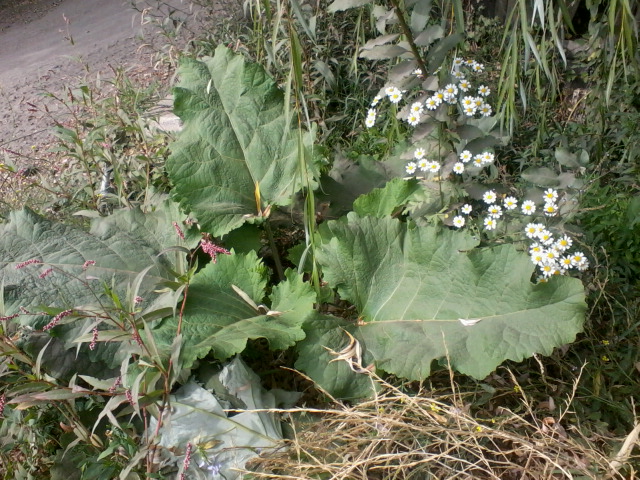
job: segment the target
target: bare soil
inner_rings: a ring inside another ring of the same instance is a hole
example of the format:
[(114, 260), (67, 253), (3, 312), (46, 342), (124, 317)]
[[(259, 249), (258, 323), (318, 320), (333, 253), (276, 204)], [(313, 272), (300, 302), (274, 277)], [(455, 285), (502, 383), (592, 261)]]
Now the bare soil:
[[(143, 68), (152, 76), (157, 48), (152, 46), (158, 35), (155, 26), (144, 23), (141, 14), (133, 8), (130, 1), (116, 0), (0, 0), (0, 153), (10, 154), (17, 167), (27, 167), (35, 146), (48, 143), (50, 139), (50, 128), (55, 118), (64, 115), (63, 105), (46, 94), (50, 93), (64, 99), (69, 89), (93, 80), (99, 75), (108, 77), (116, 69)], [(150, 8), (150, 2), (135, 0), (139, 9)], [(183, 2), (176, 0), (179, 8)]]

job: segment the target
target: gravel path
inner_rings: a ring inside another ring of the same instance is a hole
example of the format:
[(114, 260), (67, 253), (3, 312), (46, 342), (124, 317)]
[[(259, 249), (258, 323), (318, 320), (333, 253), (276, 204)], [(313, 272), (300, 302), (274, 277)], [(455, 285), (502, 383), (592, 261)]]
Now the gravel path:
[[(64, 97), (68, 88), (79, 85), (84, 78), (95, 79), (98, 73), (108, 76), (114, 68), (147, 68), (152, 74), (155, 49), (142, 46), (154, 42), (154, 27), (142, 25), (140, 14), (129, 3), (122, 0), (0, 0), (0, 82), (0, 148), (14, 156), (14, 163), (27, 163), (32, 146), (48, 143), (51, 118), (64, 114), (61, 105), (42, 94), (48, 92)], [(138, 1), (140, 9), (160, 2)], [(173, 0), (180, 7), (187, 8), (178, 0)]]

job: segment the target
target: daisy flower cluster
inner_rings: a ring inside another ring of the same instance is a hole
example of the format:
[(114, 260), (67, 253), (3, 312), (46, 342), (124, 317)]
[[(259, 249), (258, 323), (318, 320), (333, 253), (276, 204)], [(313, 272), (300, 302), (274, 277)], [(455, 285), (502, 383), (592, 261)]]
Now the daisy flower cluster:
[[(495, 159), (494, 153), (487, 151), (474, 155), (469, 150), (464, 150), (459, 156), (458, 161), (453, 164), (453, 172), (458, 175), (462, 174), (467, 166), (472, 166), (482, 168), (493, 163)], [(426, 153), (424, 149), (420, 148), (415, 150), (413, 160), (408, 163), (406, 167), (406, 173), (411, 175), (417, 172), (417, 171), (435, 173), (439, 172), (441, 166), (439, 162), (426, 160), (425, 157)]]
[[(481, 85), (474, 89), (470, 81), (466, 79), (467, 74), (479, 73), (484, 71), (484, 66), (474, 60), (464, 60), (457, 56), (452, 64), (450, 82), (435, 92), (423, 102), (415, 102), (410, 105), (406, 120), (409, 125), (414, 126), (418, 125), (425, 111), (434, 111), (442, 104), (457, 105), (466, 116), (473, 117), (477, 115), (487, 117), (492, 114), (492, 108), (487, 99), (491, 92), (489, 87)], [(365, 122), (366, 127), (370, 128), (375, 125), (377, 114), (376, 106), (386, 97), (392, 104), (398, 104), (403, 98), (404, 92), (395, 86), (389, 86), (385, 88), (384, 95), (377, 95), (370, 105)], [(422, 76), (421, 70), (417, 69), (413, 73), (418, 76)]]
[[(376, 95), (373, 100), (367, 113), (367, 117), (365, 121), (366, 128), (372, 128), (375, 124), (377, 116), (377, 112), (376, 108), (381, 100), (383, 100), (384, 97), (380, 95)], [(395, 86), (390, 86), (385, 89), (385, 95), (388, 100), (394, 104), (398, 104), (402, 100), (403, 96), (403, 92)]]
[(489, 87), (480, 84), (475, 90), (471, 83), (467, 78), (467, 74), (474, 74), (484, 72), (484, 66), (474, 60), (464, 60), (460, 57), (456, 57), (453, 62), (451, 73), (451, 82), (435, 92), (432, 96), (426, 99), (423, 106), (428, 110), (434, 110), (444, 103), (451, 105), (458, 105), (462, 111), (466, 116), (473, 117), (477, 115), (487, 117), (492, 114), (492, 108), (487, 99), (491, 92)]
[(567, 274), (570, 269), (576, 269), (579, 271), (585, 271), (589, 266), (588, 260), (583, 252), (579, 252), (568, 253), (573, 243), (572, 239), (568, 236), (564, 235), (556, 239), (553, 235), (551, 231), (546, 228), (544, 224), (538, 223), (529, 223), (525, 228), (525, 235), (534, 242), (529, 246), (529, 252), (532, 262), (539, 268), (541, 275), (538, 280), (543, 280), (548, 278), (553, 275), (560, 275)]
[(408, 174), (413, 175), (418, 171), (428, 173), (438, 173), (441, 168), (440, 162), (433, 160), (429, 160), (425, 157), (427, 152), (422, 148), (417, 148), (414, 152), (414, 156), (413, 160), (408, 163), (405, 169)]
[[(583, 271), (589, 268), (588, 258), (581, 252), (568, 253), (574, 241), (569, 236), (564, 235), (556, 239), (551, 231), (542, 223), (528, 223), (524, 230), (525, 236), (532, 241), (529, 250), (532, 262), (539, 268), (540, 274), (539, 281), (543, 281), (553, 275), (559, 275), (566, 274), (572, 269)], [(518, 200), (512, 196), (506, 196), (500, 201), (494, 190), (487, 190), (483, 195), (482, 200), (486, 206), (483, 221), (483, 227), (485, 231), (491, 231), (496, 229), (501, 218), (506, 214), (518, 214)], [(555, 215), (558, 209), (556, 202), (559, 193), (551, 188), (543, 193), (545, 215), (550, 216)], [(463, 228), (473, 211), (472, 205), (466, 204), (460, 208), (459, 213), (453, 219), (453, 226), (457, 228)], [(536, 203), (530, 199), (522, 202), (519, 209), (521, 214), (527, 216), (533, 215), (536, 210)], [(553, 207), (553, 211), (551, 215), (546, 212)]]

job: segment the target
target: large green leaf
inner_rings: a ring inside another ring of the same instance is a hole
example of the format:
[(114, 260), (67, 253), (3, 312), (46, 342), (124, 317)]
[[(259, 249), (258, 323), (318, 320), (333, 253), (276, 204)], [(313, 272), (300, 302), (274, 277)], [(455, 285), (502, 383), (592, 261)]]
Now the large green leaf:
[(554, 278), (548, 283), (533, 285), (530, 280), (534, 267), (527, 255), (508, 245), (490, 249), (476, 249), (478, 241), (468, 233), (437, 227), (415, 227), (390, 218), (361, 218), (352, 213), (344, 220), (328, 222), (322, 232), (323, 243), (318, 256), (327, 281), (336, 288), (342, 297), (354, 303), (365, 323), (355, 331), (366, 349), (382, 370), (415, 380), (429, 376), (432, 361), (448, 358), (451, 366), (463, 373), (482, 379), (506, 359), (519, 361), (536, 353), (549, 354), (553, 348), (573, 340), (582, 327), (586, 307), (583, 288), (579, 280), (567, 277)]
[[(266, 270), (257, 257), (254, 251), (246, 255), (237, 254), (219, 257), (217, 264), (210, 264), (196, 275), (188, 290), (181, 328), (183, 343), (181, 350), (181, 359), (185, 368), (189, 368), (196, 359), (205, 357), (211, 350), (216, 358), (223, 360), (243, 351), (248, 339), (267, 338), (272, 349), (286, 349), (305, 337), (302, 325), (307, 316), (312, 313), (315, 296), (312, 288), (293, 272), (287, 271), (287, 280), (274, 288), (270, 297), (272, 314), (258, 311), (237, 291), (241, 291), (255, 304), (260, 305), (265, 295), (266, 279)], [(166, 349), (170, 349), (177, 331), (178, 318), (168, 318), (154, 332), (158, 345)]]
[(284, 95), (260, 65), (245, 62), (244, 58), (220, 45), (212, 58), (202, 61), (184, 59), (179, 71), (181, 81), (175, 91), (175, 111), (185, 126), (172, 147), (173, 153), (167, 161), (168, 174), (175, 186), (173, 193), (185, 210), (194, 212), (204, 230), (219, 237), (260, 214), (257, 204), (256, 186), (259, 187), (260, 211), (268, 205), (286, 205), (303, 184), (298, 173), (300, 149), (310, 148), (314, 136), (308, 132), (303, 135), (303, 145), (298, 145), (298, 136), (290, 127), (285, 111)]
[[(158, 245), (150, 245), (148, 241), (154, 242), (151, 230), (139, 231), (140, 223), (132, 224), (130, 229), (126, 229), (124, 223), (116, 223), (110, 220), (101, 226), (102, 219), (96, 219), (92, 230), (95, 234), (44, 219), (27, 209), (11, 213), (9, 223), (0, 226), (0, 275), (5, 285), (4, 297), (6, 314), (17, 312), (21, 306), (30, 310), (42, 305), (64, 309), (98, 304), (103, 292), (103, 281), (112, 286), (124, 299), (127, 287), (142, 270), (151, 267), (140, 288), (139, 295), (144, 296), (151, 294), (158, 283), (171, 277), (168, 270), (171, 265), (164, 257), (158, 257)], [(15, 269), (17, 263), (32, 259), (40, 260), (45, 265), (29, 265), (21, 269)], [(45, 278), (39, 278), (39, 274), (49, 267), (54, 267), (54, 271)], [(83, 272), (83, 264), (87, 261), (96, 261), (95, 265)], [(24, 316), (23, 321), (37, 320), (37, 317)]]

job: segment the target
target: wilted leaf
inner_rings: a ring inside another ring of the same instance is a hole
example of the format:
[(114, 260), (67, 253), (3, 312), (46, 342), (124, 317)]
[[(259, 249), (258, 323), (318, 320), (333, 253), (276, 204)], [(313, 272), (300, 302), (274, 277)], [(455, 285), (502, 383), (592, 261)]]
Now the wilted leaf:
[(436, 40), (443, 37), (444, 33), (444, 29), (439, 25), (432, 25), (417, 35), (414, 41), (417, 46), (428, 46)]
[(389, 59), (393, 59), (398, 57), (408, 52), (408, 50), (398, 45), (379, 45), (365, 50), (363, 46), (359, 54), (359, 57), (371, 60)]
[[(203, 478), (213, 478), (210, 473), (213, 468), (217, 469), (220, 477), (229, 480), (242, 478), (242, 474), (237, 471), (243, 469), (248, 460), (258, 455), (258, 451), (278, 446), (278, 442), (282, 437), (281, 427), (274, 415), (266, 412), (244, 412), (234, 415), (228, 415), (216, 397), (192, 380), (179, 389), (171, 399), (172, 412), (160, 429), (160, 446), (165, 448), (165, 453), (173, 456), (174, 463), (178, 466), (182, 465), (187, 442), (193, 445), (193, 454), (190, 469), (191, 475), (206, 474)], [(219, 377), (223, 385), (231, 394), (241, 394), (248, 409), (268, 409), (276, 407), (275, 396), (270, 392), (264, 391), (260, 384), (260, 379), (237, 358), (225, 366)], [(156, 423), (154, 418), (149, 426), (152, 433), (155, 429)]]
[(546, 167), (530, 167), (520, 175), (522, 178), (538, 186), (545, 187), (559, 187), (560, 182), (558, 174), (552, 170)]
[(405, 224), (390, 218), (362, 218), (350, 213), (347, 219), (327, 223), (322, 232), (323, 243), (318, 256), (327, 281), (338, 290), (341, 297), (354, 303), (365, 324), (354, 331), (381, 370), (414, 380), (429, 376), (431, 361), (447, 358), (454, 369), (481, 379), (507, 359), (519, 361), (536, 353), (550, 354), (553, 348), (573, 340), (582, 327), (585, 309), (584, 292), (580, 280), (561, 276), (547, 283), (533, 285), (530, 280), (534, 267), (527, 254), (507, 245), (491, 249), (476, 249), (478, 241), (468, 233), (436, 227), (420, 227)]
[[(316, 314), (305, 322), (304, 328), (306, 333), (306, 338), (295, 346), (299, 356), (295, 366), (304, 372), (325, 390), (335, 397), (343, 399), (356, 399), (370, 396), (374, 391), (374, 384), (367, 375), (353, 372), (346, 362), (341, 361), (331, 362), (336, 358), (330, 354), (329, 350), (340, 351), (348, 341), (345, 331), (353, 331), (353, 323), (328, 315)], [(370, 356), (364, 355), (365, 363), (370, 360)]]
[(336, 0), (328, 6), (328, 12), (333, 13), (361, 6), (372, 3), (372, 0)]

